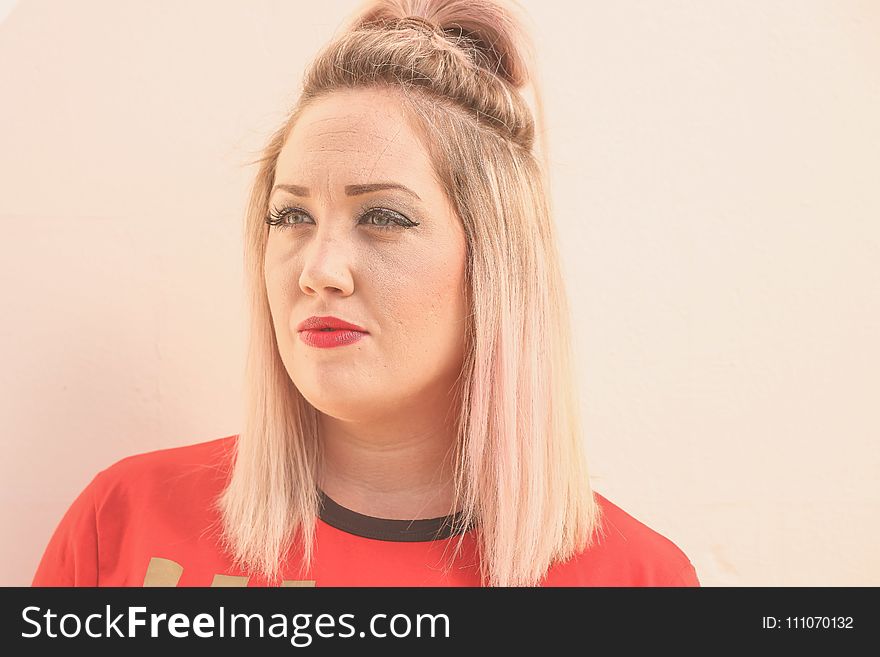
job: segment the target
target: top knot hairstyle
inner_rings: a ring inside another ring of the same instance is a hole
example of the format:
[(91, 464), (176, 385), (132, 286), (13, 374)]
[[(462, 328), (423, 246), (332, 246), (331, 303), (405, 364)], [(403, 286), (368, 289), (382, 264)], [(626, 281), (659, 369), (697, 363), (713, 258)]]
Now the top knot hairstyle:
[[(498, 0), (373, 0), (364, 5), (305, 71), (300, 97), (255, 162), (259, 166), (250, 195), (245, 226), (245, 271), (250, 303), (250, 329), (244, 387), (245, 407), (229, 483), (217, 501), (220, 539), (238, 567), (277, 582), (286, 557), (301, 553), (301, 575), (311, 566), (320, 499), (317, 483), (323, 458), (316, 410), (293, 384), (279, 355), (263, 275), (267, 230), (265, 223), (277, 158), (304, 108), (337, 90), (381, 88), (399, 96), (404, 115), (419, 138), (464, 229), (467, 247), (466, 294), (471, 311), (466, 325), (464, 366), (457, 383), (461, 409), (455, 423), (455, 507), (460, 510), (461, 529), (472, 526), (484, 586), (538, 586), (553, 564), (567, 560), (593, 543), (601, 532), (600, 510), (590, 486), (580, 427), (578, 386), (572, 364), (569, 308), (558, 255), (545, 174), (546, 149), (536, 153), (541, 132), (541, 100), (531, 70), (531, 44), (512, 10)], [(523, 95), (529, 88), (534, 96), (535, 114)], [(463, 532), (455, 545), (454, 556), (461, 554)]]
[(455, 0), (448, 2), (417, 0), (383, 0), (368, 5), (354, 20), (348, 30), (319, 57), (305, 78), (303, 95), (305, 100), (332, 88), (382, 84), (392, 85), (404, 91), (420, 89), (435, 102), (440, 101), (446, 110), (461, 113), (529, 150), (533, 147), (535, 124), (531, 110), (518, 91), (530, 82), (528, 57), (518, 49), (520, 43), (531, 51), (527, 36), (510, 13), (494, 2), (483, 0)]

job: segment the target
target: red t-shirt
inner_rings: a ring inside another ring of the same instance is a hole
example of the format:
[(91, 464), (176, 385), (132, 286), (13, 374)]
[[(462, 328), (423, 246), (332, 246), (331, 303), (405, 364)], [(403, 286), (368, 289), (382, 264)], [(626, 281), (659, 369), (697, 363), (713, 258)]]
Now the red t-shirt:
[[(98, 473), (73, 502), (54, 531), (32, 581), (32, 586), (267, 586), (266, 580), (256, 576), (247, 579), (217, 546), (218, 517), (211, 504), (225, 485), (236, 435), (211, 441), (134, 455), (121, 460)], [(443, 568), (458, 536), (436, 534), (444, 519), (410, 521), (373, 518), (345, 509), (324, 496), (312, 568), (305, 576), (297, 576), (298, 567), (290, 567), (282, 586), (480, 586), (473, 535), (469, 531), (454, 569)], [(596, 493), (604, 512), (605, 538), (567, 562), (554, 565), (541, 583), (545, 586), (700, 586), (694, 567), (686, 556), (675, 544)]]

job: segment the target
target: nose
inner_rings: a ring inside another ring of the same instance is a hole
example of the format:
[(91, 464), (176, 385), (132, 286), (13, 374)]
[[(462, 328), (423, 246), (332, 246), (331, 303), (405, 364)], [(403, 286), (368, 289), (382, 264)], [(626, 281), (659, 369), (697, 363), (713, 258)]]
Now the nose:
[(342, 296), (347, 296), (353, 293), (353, 280), (348, 251), (333, 238), (316, 236), (314, 240), (304, 251), (305, 258), (299, 280), (300, 287), (304, 294), (311, 296), (333, 295)]

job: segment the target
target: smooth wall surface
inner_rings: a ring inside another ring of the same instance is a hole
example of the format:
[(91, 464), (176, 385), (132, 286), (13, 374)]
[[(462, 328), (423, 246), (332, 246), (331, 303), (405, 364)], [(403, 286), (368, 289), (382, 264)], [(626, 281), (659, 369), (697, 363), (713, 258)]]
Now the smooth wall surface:
[[(546, 107), (554, 207), (574, 315), (587, 443), (595, 488), (684, 549), (705, 585), (880, 585), (880, 119), (880, 3), (859, 1), (523, 2), (535, 38)], [(354, 1), (22, 1), (0, 10), (0, 360), (0, 413), (4, 458), (0, 463), (0, 585), (28, 585), (51, 532), (68, 506), (97, 471), (129, 454), (218, 438), (238, 432), (245, 331), (240, 228), (253, 169), (247, 165), (295, 99), (304, 66), (356, 6)]]

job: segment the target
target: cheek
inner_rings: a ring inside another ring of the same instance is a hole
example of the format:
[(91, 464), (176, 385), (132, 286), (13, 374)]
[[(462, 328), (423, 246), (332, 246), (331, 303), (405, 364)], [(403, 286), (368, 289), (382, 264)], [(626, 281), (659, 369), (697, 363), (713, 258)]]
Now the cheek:
[(273, 321), (278, 329), (286, 324), (293, 297), (293, 286), (295, 282), (284, 267), (267, 260), (263, 270), (266, 292)]
[(449, 331), (462, 317), (464, 303), (463, 294), (465, 262), (463, 250), (458, 248), (438, 248), (425, 248), (412, 254), (403, 262), (397, 262), (394, 267), (386, 268), (384, 274), (377, 273), (381, 278), (380, 287), (388, 293), (383, 296), (387, 309), (386, 315), (400, 331), (436, 333)]

